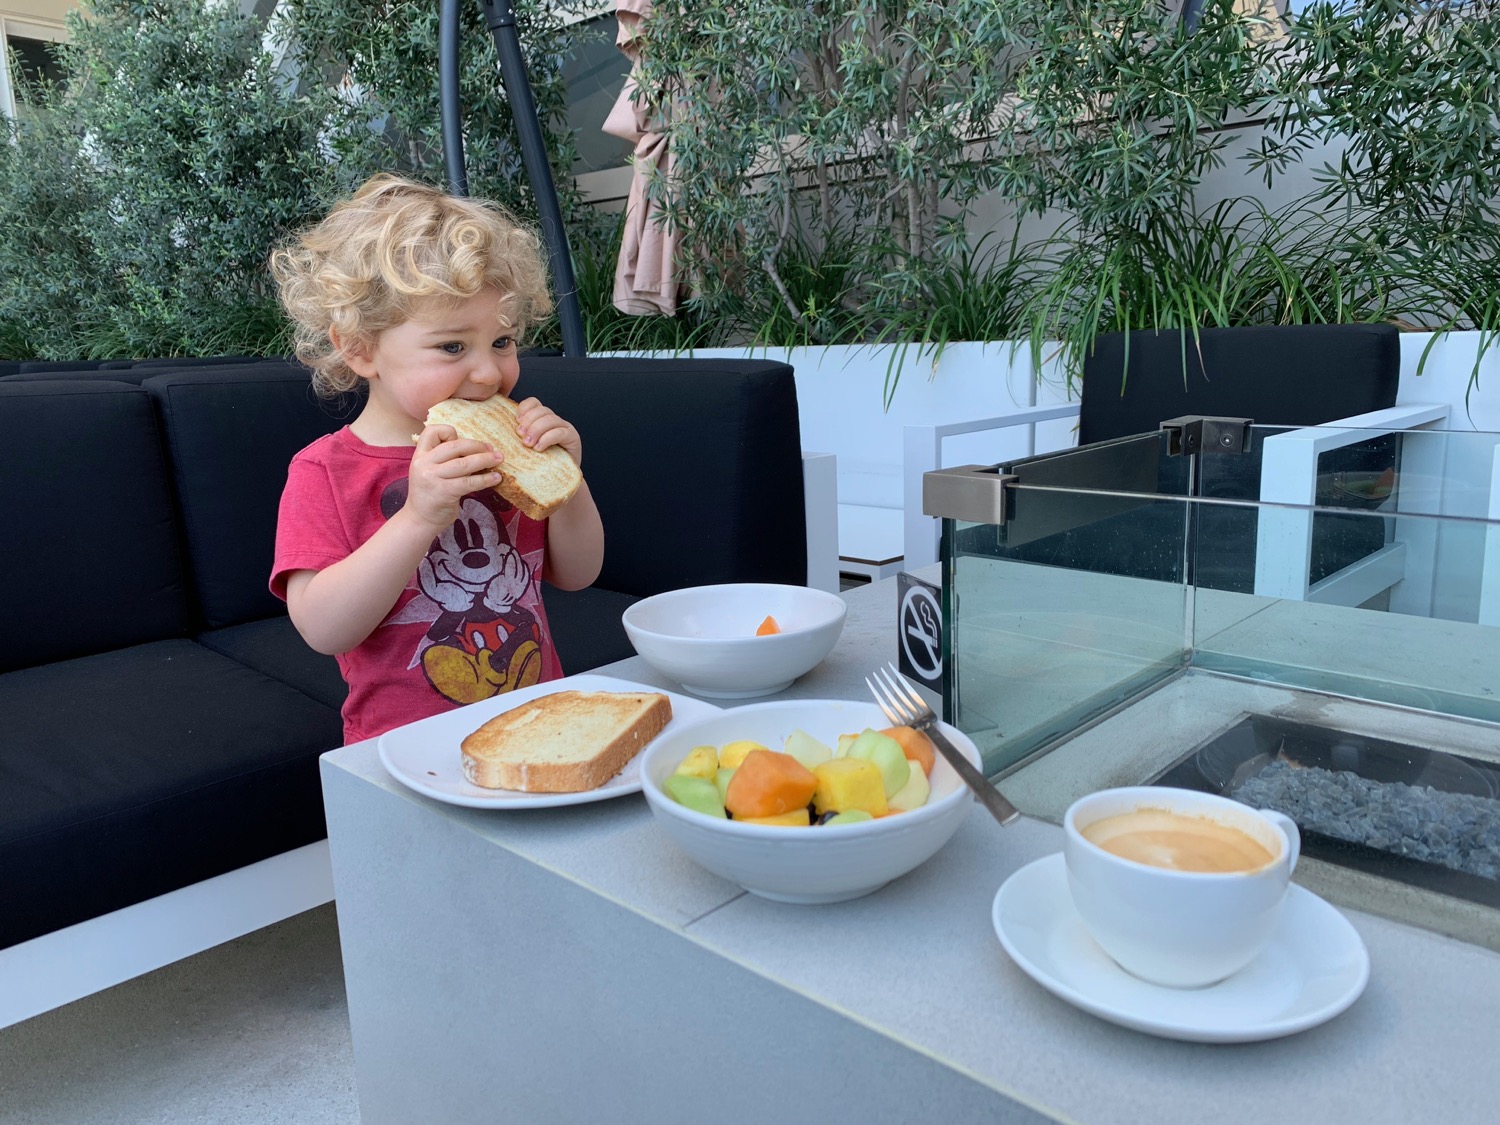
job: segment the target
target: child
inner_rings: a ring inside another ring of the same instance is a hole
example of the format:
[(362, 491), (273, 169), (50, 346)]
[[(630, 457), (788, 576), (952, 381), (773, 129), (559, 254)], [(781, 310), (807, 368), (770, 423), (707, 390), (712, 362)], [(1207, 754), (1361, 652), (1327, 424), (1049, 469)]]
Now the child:
[[(271, 589), (286, 601), (293, 624), (312, 649), (335, 655), (350, 690), (343, 711), (346, 744), (474, 700), (561, 676), (540, 594), (542, 578), (568, 591), (592, 584), (602, 566), (603, 530), (587, 484), (544, 523), (528, 519), (492, 490), (502, 456), (487, 444), (461, 438), (448, 425), (425, 426), (428, 408), (451, 396), (479, 400), (512, 392), (518, 380), (517, 342), (529, 324), (551, 310), (537, 239), (496, 207), (381, 174), (270, 261), (283, 304), (296, 328), (298, 357), (312, 368), (318, 393), (331, 395), (365, 385), (367, 400), (354, 423), (311, 444), (294, 456), (281, 502)], [(559, 445), (581, 464), (581, 441), (574, 427), (532, 397), (518, 408), (521, 437), (537, 450)]]

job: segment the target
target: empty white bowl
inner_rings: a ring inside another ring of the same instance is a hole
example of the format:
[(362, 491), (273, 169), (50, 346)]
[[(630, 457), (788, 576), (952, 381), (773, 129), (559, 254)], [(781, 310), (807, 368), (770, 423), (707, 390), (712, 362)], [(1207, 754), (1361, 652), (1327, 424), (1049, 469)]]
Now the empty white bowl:
[[(748, 704), (683, 726), (649, 744), (642, 757), (643, 790), (657, 822), (678, 847), (701, 866), (759, 896), (789, 903), (829, 903), (863, 896), (919, 866), (939, 850), (956, 831), (973, 804), (973, 794), (939, 753), (930, 777), (931, 793), (928, 804), (907, 812), (858, 823), (800, 828), (749, 824), (709, 816), (679, 804), (664, 793), (663, 783), (693, 747), (749, 739), (779, 751), (790, 733), (799, 728), (832, 747), (840, 734), (891, 725), (874, 703), (831, 700), (792, 700)], [(940, 728), (978, 766), (981, 757), (971, 740), (945, 723)]]
[[(785, 688), (824, 659), (839, 640), (848, 608), (838, 595), (810, 588), (779, 584), (735, 583), (681, 589), (648, 597), (630, 606), (622, 616), (625, 632), (637, 652), (653, 668), (695, 694), (709, 697), (744, 698), (770, 694)], [(782, 632), (758, 637), (755, 632), (767, 615), (775, 618)]]

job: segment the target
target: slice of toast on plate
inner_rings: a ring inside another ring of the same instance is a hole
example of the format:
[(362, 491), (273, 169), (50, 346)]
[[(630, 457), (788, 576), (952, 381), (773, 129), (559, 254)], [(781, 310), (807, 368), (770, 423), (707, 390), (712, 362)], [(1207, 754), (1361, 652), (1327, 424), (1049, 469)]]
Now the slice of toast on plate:
[(672, 718), (670, 699), (664, 694), (640, 692), (588, 692), (564, 690), (535, 698), (489, 720), (461, 742), (462, 768), (467, 781), (484, 788), (543, 793), (583, 792), (597, 788), (616, 775)]

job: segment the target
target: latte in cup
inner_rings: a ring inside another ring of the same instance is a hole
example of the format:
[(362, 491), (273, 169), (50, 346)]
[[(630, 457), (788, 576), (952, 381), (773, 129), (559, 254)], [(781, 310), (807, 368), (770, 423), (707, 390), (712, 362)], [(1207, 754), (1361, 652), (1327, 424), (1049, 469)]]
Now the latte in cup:
[(1064, 857), (1070, 895), (1079, 919), (1096, 945), (1127, 972), (1150, 983), (1177, 988), (1202, 988), (1224, 979), (1249, 964), (1271, 940), (1300, 850), (1300, 835), (1294, 821), (1274, 810), (1256, 810), (1219, 795), (1164, 787), (1129, 787), (1099, 791), (1077, 799), (1064, 815)]
[(1253, 871), (1269, 865), (1277, 856), (1264, 844), (1240, 829), (1203, 815), (1189, 815), (1162, 808), (1139, 807), (1132, 811), (1105, 817), (1081, 827), (1081, 836), (1113, 855), (1142, 864), (1179, 871), (1228, 873)]

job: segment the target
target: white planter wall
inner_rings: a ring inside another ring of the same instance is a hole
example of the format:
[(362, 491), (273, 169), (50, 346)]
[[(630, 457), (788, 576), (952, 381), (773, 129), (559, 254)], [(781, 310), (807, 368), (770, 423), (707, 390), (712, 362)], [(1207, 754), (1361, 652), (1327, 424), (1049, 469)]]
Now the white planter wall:
[(909, 565), (920, 566), (937, 559), (937, 521), (919, 515), (920, 475), (919, 469), (1001, 461), (1071, 446), (1076, 440), (1075, 420), (1063, 419), (1023, 426), (943, 437), (937, 466), (930, 464), (931, 452), (907, 452), (907, 426), (937, 426), (1012, 415), (1019, 408), (1072, 402), (1053, 347), (1044, 356), (1039, 376), (1028, 347), (1007, 342), (962, 342), (940, 349), (883, 345), (840, 345), (794, 348), (726, 348), (693, 350), (692, 358), (760, 358), (790, 363), (794, 369), (803, 450), (835, 455), (840, 550), (845, 570), (877, 577), (889, 572), (904, 555)]
[[(1454, 407), (1450, 428), (1500, 432), (1500, 340), (1494, 341), (1480, 362), (1475, 383), (1475, 359), (1478, 352), (1481, 334), (1475, 330), (1439, 334), (1434, 342), (1434, 333), (1422, 332), (1403, 333), (1401, 337), (1401, 376), (1397, 402), (1442, 402)], [(1422, 354), (1431, 344), (1424, 362)]]
[[(1076, 401), (1066, 386), (1055, 355), (1047, 354), (1038, 378), (1027, 346), (1008, 342), (960, 342), (941, 350), (890, 345), (839, 345), (787, 348), (705, 348), (686, 353), (694, 358), (759, 358), (789, 363), (795, 370), (803, 449), (835, 453), (839, 459), (840, 502), (900, 507), (900, 468), (904, 425), (938, 424), (1006, 414), (1019, 407)], [(990, 463), (1026, 454), (1024, 433), (998, 433), (955, 436), (945, 444), (944, 465)], [(1037, 451), (1064, 448), (1076, 441), (1075, 423), (1065, 420), (1038, 425)], [(890, 378), (896, 382), (888, 409), (884, 398)]]

